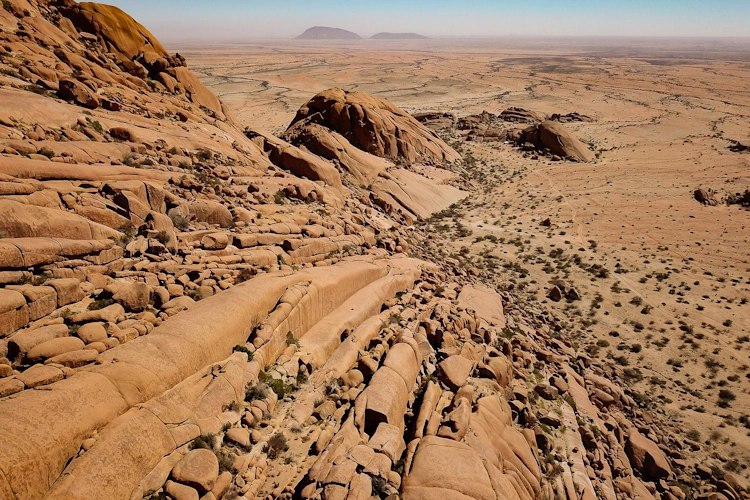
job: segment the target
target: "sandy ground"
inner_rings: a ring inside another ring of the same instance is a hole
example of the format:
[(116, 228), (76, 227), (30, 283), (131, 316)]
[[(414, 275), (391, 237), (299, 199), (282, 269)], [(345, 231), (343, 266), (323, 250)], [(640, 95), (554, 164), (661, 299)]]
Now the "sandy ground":
[[(279, 132), (284, 130), (299, 107), (318, 91), (334, 86), (374, 93), (410, 111), (448, 111), (462, 117), (485, 110), (496, 114), (513, 105), (548, 114), (578, 112), (593, 120), (566, 125), (599, 154), (590, 165), (535, 159), (502, 142), (468, 142), (458, 134), (450, 138), (474, 158), (466, 172), (484, 187), (450, 217), (430, 224), (458, 251), (465, 246), (476, 267), (496, 274), (501, 283), (527, 291), (529, 300), (542, 302), (567, 326), (559, 333), (593, 356), (606, 357), (625, 368), (635, 388), (653, 399), (669, 417), (685, 422), (686, 431), (733, 466), (750, 463), (750, 254), (750, 211), (734, 206), (704, 207), (694, 200), (693, 191), (701, 186), (725, 193), (750, 189), (750, 154), (729, 152), (731, 139), (750, 145), (750, 41), (515, 40), (498, 41), (361, 42), (352, 44), (275, 42), (207, 47), (169, 46), (185, 55), (200, 78), (233, 109), (244, 125)], [(582, 297), (581, 301), (554, 303), (545, 297), (554, 281), (575, 287)], [(470, 231), (457, 231), (458, 222)], [(549, 217), (551, 227), (539, 224)]]

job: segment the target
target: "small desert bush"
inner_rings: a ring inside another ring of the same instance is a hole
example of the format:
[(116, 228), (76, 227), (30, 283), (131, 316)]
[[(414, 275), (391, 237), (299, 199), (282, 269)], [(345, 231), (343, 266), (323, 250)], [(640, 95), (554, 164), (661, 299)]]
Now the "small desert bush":
[(280, 432), (273, 435), (268, 441), (267, 455), (271, 459), (275, 459), (279, 457), (282, 453), (287, 452), (289, 448), (286, 437), (283, 433)]

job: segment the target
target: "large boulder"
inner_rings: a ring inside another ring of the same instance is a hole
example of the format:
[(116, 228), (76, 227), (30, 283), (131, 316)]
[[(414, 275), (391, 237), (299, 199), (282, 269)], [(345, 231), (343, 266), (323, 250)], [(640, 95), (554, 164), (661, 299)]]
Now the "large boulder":
[(407, 113), (396, 106), (382, 99), (365, 93), (332, 88), (318, 94), (300, 108), (290, 127), (300, 122), (317, 123), (341, 134), (353, 145), (365, 151), (380, 157), (403, 158), (410, 162), (420, 159), (455, 161), (460, 159), (460, 155), (432, 132)]
[(458, 300), (463, 307), (474, 311), (480, 318), (496, 328), (501, 329), (507, 325), (504, 317), (502, 300), (498, 293), (487, 288), (481, 287), (474, 287), (468, 285), (464, 287), (459, 295)]
[(699, 188), (694, 191), (694, 198), (699, 202), (705, 205), (711, 206), (715, 206), (719, 203), (715, 200), (716, 192), (710, 188), (705, 189)]
[(189, 486), (194, 488), (198, 491), (204, 493), (211, 490), (219, 475), (219, 466), (217, 457), (212, 451), (205, 449), (197, 449), (189, 452), (181, 461), (177, 463), (172, 471), (171, 476), (175, 481)]
[(446, 384), (453, 392), (463, 386), (474, 368), (473, 362), (459, 355), (455, 355), (447, 358), (439, 363), (440, 372), (439, 376), (442, 382)]
[(78, 351), (84, 349), (84, 342), (76, 337), (61, 337), (49, 340), (32, 348), (27, 354), (27, 359), (32, 362), (48, 359), (74, 351)]
[(92, 109), (96, 109), (100, 106), (100, 102), (93, 90), (86, 85), (76, 80), (70, 79), (64, 79), (59, 82), (58, 96), (65, 100), (70, 101), (78, 105)]
[(389, 352), (383, 365), (374, 375), (369, 384), (359, 397), (365, 397), (366, 405), (365, 430), (370, 434), (377, 429), (380, 424), (384, 422), (403, 430), (404, 424), (404, 414), (411, 389), (416, 379), (421, 361), (419, 350), (406, 341), (395, 345)]
[(518, 107), (509, 107), (500, 113), (499, 118), (504, 121), (508, 122), (525, 123), (536, 123), (544, 120), (544, 115)]
[(217, 224), (223, 227), (228, 227), (232, 225), (233, 221), (232, 215), (228, 208), (220, 203), (213, 201), (196, 201), (183, 204), (169, 211), (169, 216), (181, 216), (189, 220), (192, 219), (199, 222), (205, 222), (211, 224)]
[(73, 23), (76, 29), (94, 35), (99, 39), (100, 43), (110, 50), (118, 52), (123, 55), (126, 59), (131, 60), (144, 53), (153, 53), (159, 56), (169, 56), (168, 52), (160, 43), (147, 29), (118, 7), (90, 2), (82, 2), (78, 4), (71, 2), (70, 6), (60, 8), (60, 12)]
[(519, 144), (531, 143), (538, 149), (542, 150), (547, 149), (553, 154), (565, 158), (577, 161), (588, 162), (592, 160), (595, 156), (593, 152), (582, 142), (572, 135), (562, 124), (548, 120), (536, 125), (534, 125), (523, 130), (518, 140)]
[(0, 200), (0, 226), (7, 237), (14, 238), (43, 237), (57, 237), (75, 240), (116, 239), (122, 237), (122, 233), (100, 224), (88, 220), (78, 215), (50, 208), (28, 205), (8, 200)]
[(126, 311), (135, 312), (139, 312), (148, 307), (151, 291), (151, 287), (145, 283), (141, 282), (114, 282), (107, 286), (105, 291), (112, 295), (112, 299), (123, 307)]
[(10, 290), (0, 289), (0, 338), (6, 336), (24, 326), (29, 322), (29, 312), (24, 295), (19, 292)]
[(657, 480), (669, 477), (672, 473), (671, 468), (664, 452), (659, 448), (657, 444), (639, 433), (636, 429), (632, 429), (629, 435), (625, 450), (632, 465), (649, 479)]
[(29, 329), (19, 332), (12, 337), (8, 344), (8, 351), (7, 355), (10, 360), (16, 360), (16, 358), (24, 356), (33, 348), (50, 340), (58, 338), (67, 337), (69, 333), (68, 327), (62, 323), (34, 329)]
[(425, 500), (430, 498), (496, 500), (491, 479), (480, 456), (466, 444), (449, 439), (433, 436), (428, 436), (420, 440), (409, 471), (403, 483), (402, 496), (403, 500)]
[(167, 73), (181, 84), (184, 88), (192, 102), (200, 106), (202, 106), (210, 110), (217, 119), (222, 120), (226, 119), (225, 111), (219, 98), (214, 95), (188, 68), (184, 67), (169, 68)]

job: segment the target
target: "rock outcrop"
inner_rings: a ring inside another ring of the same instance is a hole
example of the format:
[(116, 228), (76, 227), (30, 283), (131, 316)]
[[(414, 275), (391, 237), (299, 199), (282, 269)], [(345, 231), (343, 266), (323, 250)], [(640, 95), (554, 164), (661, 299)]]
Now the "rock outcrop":
[[(618, 382), (619, 368), (596, 363), (565, 337), (565, 325), (455, 258), (429, 253), (441, 239), (413, 221), (451, 216), (458, 203), (482, 185), (464, 175), (472, 166), (427, 126), (496, 141), (507, 137), (502, 116), (484, 113), (460, 119), (440, 113), (422, 115), (423, 124), (390, 102), (362, 93), (331, 89), (310, 99), (281, 138), (240, 126), (227, 107), (201, 83), (178, 54), (170, 55), (151, 33), (117, 7), (71, 1), (6, 0), (0, 16), (0, 156), (0, 498), (18, 500), (333, 498), (561, 499), (686, 498), (678, 485), (695, 484), (706, 498), (748, 498), (742, 478), (727, 473), (721, 480), (707, 467), (692, 468), (681, 457), (689, 444)], [(546, 121), (534, 131), (550, 153), (584, 159), (588, 150)], [(556, 298), (581, 299), (573, 288), (557, 291)]]
[(518, 141), (519, 144), (532, 144), (539, 150), (547, 150), (552, 154), (560, 157), (583, 162), (588, 162), (595, 158), (595, 154), (586, 145), (576, 138), (560, 123), (551, 121), (543, 121), (541, 124), (535, 125), (523, 130)]
[(300, 108), (289, 128), (314, 123), (322, 125), (340, 134), (355, 146), (373, 155), (395, 159), (402, 158), (411, 163), (419, 159), (443, 161), (458, 161), (459, 155), (442, 140), (401, 109), (379, 98), (356, 91), (347, 91), (335, 88), (321, 92)]
[(362, 38), (353, 32), (338, 28), (316, 26), (306, 30), (305, 32), (295, 38), (298, 40), (358, 40)]

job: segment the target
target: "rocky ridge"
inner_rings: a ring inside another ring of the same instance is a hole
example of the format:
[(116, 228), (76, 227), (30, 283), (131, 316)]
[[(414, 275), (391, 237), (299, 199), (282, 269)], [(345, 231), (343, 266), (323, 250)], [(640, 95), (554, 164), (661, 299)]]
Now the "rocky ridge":
[(421, 40), (428, 39), (428, 37), (415, 33), (402, 33), (380, 32), (372, 36), (371, 39), (390, 40)]
[(295, 38), (298, 40), (358, 40), (362, 38), (359, 35), (350, 31), (338, 28), (316, 26), (306, 30), (306, 31)]
[(746, 498), (741, 478), (708, 468), (688, 468), (679, 451), (694, 445), (645, 409), (612, 376), (566, 342), (558, 326), (540, 310), (516, 307), (516, 298), (455, 259), (430, 258), (437, 236), (409, 224), (449, 209), (475, 189), (458, 152), (401, 109), (374, 96), (332, 88), (310, 99), (280, 138), (242, 127), (189, 70), (183, 57), (170, 55), (149, 32), (118, 8), (89, 3), (6, 0), (0, 13), (0, 126), (0, 410), (0, 494), (6, 499), (279, 498), (599, 498)]

